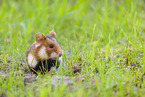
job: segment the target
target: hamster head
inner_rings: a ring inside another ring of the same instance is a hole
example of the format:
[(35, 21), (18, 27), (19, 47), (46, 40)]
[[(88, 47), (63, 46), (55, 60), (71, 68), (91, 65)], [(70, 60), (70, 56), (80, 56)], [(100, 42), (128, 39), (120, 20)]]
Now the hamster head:
[(63, 51), (60, 46), (56, 40), (56, 34), (54, 30), (53, 30), (48, 33), (50, 34), (45, 35), (41, 33), (40, 32), (36, 34), (35, 39), (36, 39), (36, 43), (35, 48), (38, 50), (36, 50), (38, 55), (36, 56), (38, 56), (40, 60), (48, 59), (53, 58), (51, 59), (55, 59), (62, 56), (63, 52)]

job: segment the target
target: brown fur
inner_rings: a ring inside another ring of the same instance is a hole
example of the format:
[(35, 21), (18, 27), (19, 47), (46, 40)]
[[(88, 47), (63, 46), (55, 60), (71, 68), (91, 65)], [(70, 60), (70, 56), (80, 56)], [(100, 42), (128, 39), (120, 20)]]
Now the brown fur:
[[(45, 35), (41, 33), (40, 32), (36, 34), (35, 39), (37, 40), (33, 43), (32, 43), (30, 47), (28, 48), (26, 56), (26, 60), (28, 63), (27, 58), (29, 53), (31, 53), (37, 61), (41, 61), (42, 60), (40, 56), (39, 57), (38, 53), (43, 46), (46, 48), (46, 52), (49, 57), (50, 57), (50, 56), (52, 52), (56, 52), (58, 55), (61, 51), (62, 53), (62, 50), (59, 44), (57, 43), (56, 38), (56, 34), (53, 29), (50, 33), (49, 31), (49, 34)], [(51, 43), (54, 47), (52, 48), (48, 47), (50, 46)], [(36, 45), (38, 45), (39, 43), (40, 45), (36, 47)], [(48, 38), (47, 37), (47, 36), (51, 38), (50, 39)]]
[(56, 33), (54, 32), (54, 28), (53, 30), (49, 32), (49, 36), (55, 38), (56, 38)]

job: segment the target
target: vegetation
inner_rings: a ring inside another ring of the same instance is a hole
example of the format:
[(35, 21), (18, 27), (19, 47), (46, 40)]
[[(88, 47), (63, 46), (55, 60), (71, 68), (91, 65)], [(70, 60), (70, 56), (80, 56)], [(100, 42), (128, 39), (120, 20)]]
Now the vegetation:
[[(142, 75), (145, 73), (145, 36), (145, 0), (136, 0), (0, 0), (0, 95), (4, 97), (6, 96), (11, 97), (18, 97), (22, 96), (29, 97), (29, 96), (36, 97), (40, 96), (43, 97), (60, 97), (58, 96), (67, 97), (92, 97), (96, 96), (103, 97), (110, 97), (123, 96), (136, 97), (145, 95), (145, 76)], [(40, 32), (46, 34), (54, 28), (54, 29), (57, 34), (57, 40), (64, 50), (63, 62), (61, 63), (60, 68), (44, 75), (39, 75), (37, 76), (30, 73), (24, 61), (27, 49), (31, 43), (35, 41), (35, 33)], [(78, 67), (81, 72), (74, 73), (74, 71)]]

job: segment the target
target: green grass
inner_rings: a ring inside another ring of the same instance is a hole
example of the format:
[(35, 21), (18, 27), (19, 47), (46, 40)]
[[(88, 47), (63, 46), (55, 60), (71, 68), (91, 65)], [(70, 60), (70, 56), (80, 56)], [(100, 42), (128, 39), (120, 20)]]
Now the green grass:
[[(0, 95), (11, 97), (30, 97), (28, 96), (37, 97), (60, 97), (58, 96), (67, 97), (92, 97), (96, 96), (103, 97), (122, 97), (120, 96), (136, 97), (145, 95), (145, 79), (141, 81), (142, 76), (145, 71), (145, 45), (145, 1), (143, 0), (137, 1), (139, 0), (0, 0)], [(28, 72), (24, 72), (25, 68), (27, 67), (23, 60), (24, 60), (27, 50), (30, 44), (35, 41), (35, 33), (40, 32), (46, 34), (54, 28), (54, 29), (57, 34), (57, 40), (62, 47), (64, 52), (63, 61), (60, 66), (59, 70), (51, 72), (45, 75), (39, 75), (36, 77)], [(80, 74), (74, 74), (72, 68), (74, 66), (80, 65), (82, 66)], [(55, 81), (55, 76), (60, 77), (60, 83), (51, 83)], [(65, 80), (61, 77), (70, 77), (64, 81)], [(65, 81), (70, 81), (74, 82), (72, 83), (68, 82), (68, 84)], [(99, 72), (100, 73), (96, 73), (96, 67)]]

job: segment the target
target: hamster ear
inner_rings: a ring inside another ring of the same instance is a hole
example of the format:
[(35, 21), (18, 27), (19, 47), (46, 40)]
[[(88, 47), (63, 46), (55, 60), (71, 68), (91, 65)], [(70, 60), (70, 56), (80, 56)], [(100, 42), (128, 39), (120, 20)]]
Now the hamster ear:
[(52, 31), (49, 32), (49, 36), (55, 38), (56, 38), (56, 34), (53, 28)]
[(47, 37), (43, 34), (39, 32), (37, 33), (36, 34), (35, 38), (37, 43), (42, 43), (42, 40), (43, 42), (46, 38)]

